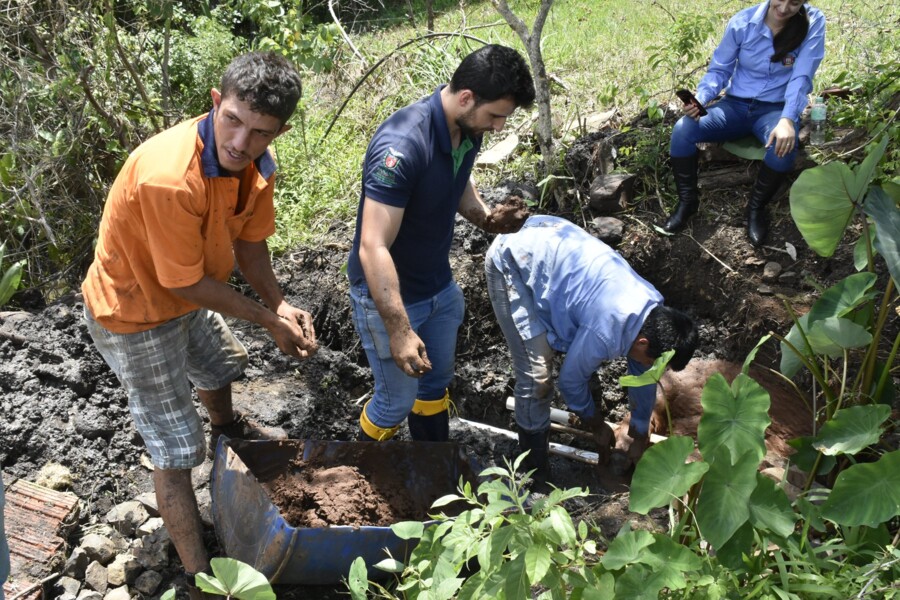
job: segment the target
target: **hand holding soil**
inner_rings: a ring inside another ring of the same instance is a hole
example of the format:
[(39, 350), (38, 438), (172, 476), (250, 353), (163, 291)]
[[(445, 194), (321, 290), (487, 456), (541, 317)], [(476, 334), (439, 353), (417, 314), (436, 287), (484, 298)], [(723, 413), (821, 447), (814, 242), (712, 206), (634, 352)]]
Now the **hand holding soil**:
[(520, 196), (510, 195), (497, 204), (485, 221), (483, 229), (490, 233), (515, 233), (521, 228), (525, 221), (530, 215), (530, 211)]

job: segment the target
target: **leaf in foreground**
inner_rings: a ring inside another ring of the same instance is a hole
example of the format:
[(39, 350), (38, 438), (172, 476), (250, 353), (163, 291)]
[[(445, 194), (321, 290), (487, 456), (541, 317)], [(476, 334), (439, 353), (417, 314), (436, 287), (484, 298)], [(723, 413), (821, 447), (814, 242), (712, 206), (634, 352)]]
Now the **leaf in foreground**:
[(836, 523), (847, 526), (864, 525), (874, 527), (900, 514), (900, 449), (882, 456), (877, 462), (871, 463), (857, 464), (845, 470), (838, 476), (833, 489), (822, 508), (822, 516)]
[(632, 481), (629, 504), (630, 511), (646, 515), (651, 509), (667, 505), (674, 499), (682, 497), (692, 486), (700, 480), (709, 468), (708, 463), (700, 462), (686, 464), (686, 460), (694, 448), (693, 439), (682, 436), (675, 436), (651, 446), (637, 464)]

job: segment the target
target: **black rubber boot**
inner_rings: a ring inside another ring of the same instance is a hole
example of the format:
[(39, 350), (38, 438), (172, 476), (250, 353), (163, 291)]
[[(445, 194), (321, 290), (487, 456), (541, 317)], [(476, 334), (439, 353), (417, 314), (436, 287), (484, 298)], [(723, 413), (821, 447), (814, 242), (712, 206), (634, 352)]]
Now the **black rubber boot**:
[(768, 222), (766, 212), (766, 206), (776, 194), (786, 177), (786, 173), (775, 171), (763, 163), (760, 169), (747, 206), (747, 232), (750, 243), (757, 247), (761, 246), (767, 237), (768, 229)]
[(549, 429), (533, 432), (528, 432), (521, 429), (518, 433), (520, 452), (530, 451), (528, 455), (522, 463), (521, 467), (526, 471), (534, 470), (532, 477), (531, 492), (546, 494), (552, 490), (547, 483), (550, 477), (549, 446)]
[(679, 202), (674, 212), (667, 220), (663, 228), (668, 232), (673, 233), (683, 229), (690, 217), (697, 212), (699, 205), (697, 183), (698, 158), (696, 154), (689, 157), (669, 157), (676, 185)]
[(436, 414), (427, 416), (410, 413), (407, 418), (407, 422), (410, 434), (414, 441), (446, 442), (449, 438), (449, 411), (445, 410)]
[(361, 425), (358, 430), (357, 441), (364, 442), (377, 442), (378, 440), (368, 435), (365, 431)]

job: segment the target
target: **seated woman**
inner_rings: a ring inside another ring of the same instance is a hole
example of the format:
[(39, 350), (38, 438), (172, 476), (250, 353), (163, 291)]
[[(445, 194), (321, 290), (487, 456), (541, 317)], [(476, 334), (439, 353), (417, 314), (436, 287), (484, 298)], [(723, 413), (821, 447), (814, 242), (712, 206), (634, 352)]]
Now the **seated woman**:
[(671, 162), (679, 199), (677, 207), (663, 227), (668, 232), (678, 232), (698, 209), (697, 174), (697, 142), (725, 142), (752, 133), (764, 144), (767, 150), (747, 206), (747, 232), (752, 245), (759, 246), (765, 240), (768, 227), (765, 208), (791, 169), (797, 152), (800, 114), (807, 105), (814, 75), (824, 55), (825, 18), (821, 12), (800, 0), (770, 0), (762, 4), (744, 9), (731, 18), (721, 42), (714, 52), (708, 71), (699, 84), (695, 100), (703, 107), (725, 90), (725, 97), (710, 108), (701, 118), (699, 105), (684, 104), (684, 115), (673, 128), (670, 146)]

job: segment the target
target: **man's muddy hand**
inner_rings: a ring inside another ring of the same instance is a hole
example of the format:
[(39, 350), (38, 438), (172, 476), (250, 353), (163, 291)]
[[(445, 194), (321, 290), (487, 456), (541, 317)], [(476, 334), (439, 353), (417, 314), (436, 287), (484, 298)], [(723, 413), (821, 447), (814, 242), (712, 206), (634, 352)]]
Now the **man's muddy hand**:
[(520, 196), (512, 195), (507, 197), (496, 205), (486, 219), (483, 228), (486, 232), (493, 233), (513, 233), (518, 231), (530, 215), (529, 209)]
[(432, 370), (432, 366), (427, 356), (425, 345), (415, 332), (410, 329), (403, 333), (391, 336), (390, 343), (391, 353), (397, 366), (408, 376), (418, 378)]
[(613, 447), (615, 443), (615, 436), (611, 427), (606, 423), (601, 415), (596, 414), (591, 417), (584, 418), (580, 418), (580, 426), (591, 433), (597, 446), (598, 460), (598, 465), (606, 465), (609, 461)]
[(318, 348), (311, 314), (306, 311), (292, 306), (285, 303), (277, 309), (279, 318), (278, 325), (270, 330), (276, 343), (281, 351), (288, 355), (302, 359), (306, 359), (315, 354)]

